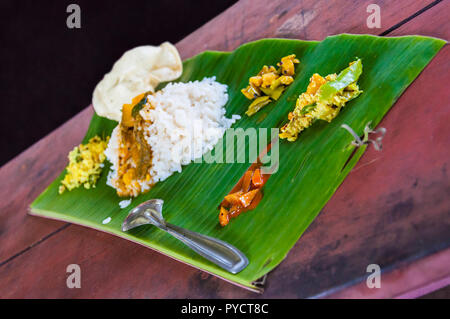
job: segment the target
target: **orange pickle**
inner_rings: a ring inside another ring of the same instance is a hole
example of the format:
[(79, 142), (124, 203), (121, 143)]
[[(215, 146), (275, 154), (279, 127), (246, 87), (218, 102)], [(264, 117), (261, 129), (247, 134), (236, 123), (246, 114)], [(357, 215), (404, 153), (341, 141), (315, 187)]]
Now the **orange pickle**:
[(221, 226), (226, 226), (232, 218), (237, 218), (241, 213), (255, 209), (263, 197), (262, 188), (270, 175), (261, 173), (260, 163), (253, 163), (250, 167), (244, 174), (228, 195), (225, 196), (219, 207), (220, 211), (219, 216), (219, 222)]

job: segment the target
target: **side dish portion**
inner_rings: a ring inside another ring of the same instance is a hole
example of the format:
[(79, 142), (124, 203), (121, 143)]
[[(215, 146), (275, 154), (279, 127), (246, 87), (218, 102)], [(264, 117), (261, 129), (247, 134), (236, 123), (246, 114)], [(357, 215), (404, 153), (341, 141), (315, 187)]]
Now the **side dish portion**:
[(336, 117), (341, 109), (349, 101), (355, 98), (362, 92), (359, 88), (357, 82), (362, 72), (362, 63), (359, 58), (355, 61), (351, 62), (349, 67), (340, 72), (339, 75), (333, 74), (323, 77), (316, 73), (310, 78), (310, 82), (305, 93), (303, 93), (298, 97), (294, 111), (289, 113), (288, 117), (289, 122), (281, 128), (280, 138), (285, 139), (292, 142), (296, 140), (300, 132), (307, 128), (316, 120), (324, 120), (329, 122)]
[(295, 65), (301, 62), (296, 58), (295, 53), (282, 58), (280, 62), (277, 64), (278, 68), (271, 66), (264, 65), (260, 72), (256, 76), (250, 77), (248, 86), (241, 90), (244, 96), (251, 100), (255, 99), (250, 105), (246, 113), (248, 116), (252, 116), (262, 108), (273, 100), (278, 100), (284, 90), (294, 81), (293, 77), (295, 73)]
[(226, 226), (229, 222), (231, 218), (236, 218), (242, 213), (249, 210), (254, 209), (262, 198), (263, 195), (261, 189), (264, 185), (269, 175), (263, 175), (259, 166), (255, 164), (250, 167), (238, 183), (233, 189), (224, 199), (220, 205), (219, 222), (221, 226)]
[(89, 140), (89, 142), (75, 147), (68, 155), (69, 163), (66, 169), (67, 173), (62, 181), (58, 191), (61, 194), (68, 190), (70, 191), (81, 186), (87, 189), (94, 188), (103, 168), (103, 163), (105, 159), (104, 151), (110, 138), (103, 140), (100, 137), (96, 136)]

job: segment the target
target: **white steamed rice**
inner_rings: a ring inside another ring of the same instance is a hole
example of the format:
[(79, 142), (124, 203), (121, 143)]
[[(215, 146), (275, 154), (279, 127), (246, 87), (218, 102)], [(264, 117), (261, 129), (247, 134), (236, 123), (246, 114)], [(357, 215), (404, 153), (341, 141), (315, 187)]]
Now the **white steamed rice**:
[[(230, 128), (235, 121), (240, 119), (240, 115), (234, 115), (230, 118), (226, 118), (224, 105), (228, 102), (227, 86), (215, 81), (215, 76), (198, 81), (183, 83), (170, 83), (163, 89), (148, 97), (152, 107), (148, 104), (139, 112), (146, 123), (141, 129), (145, 130), (145, 137), (152, 150), (152, 164), (148, 172), (152, 178), (148, 181), (139, 181), (142, 191), (148, 190), (152, 184), (164, 180), (175, 172), (181, 172), (182, 166), (187, 164), (211, 150), (223, 135), (226, 129)], [(120, 139), (120, 129), (118, 125), (113, 131), (105, 155), (112, 164), (111, 171), (108, 176), (108, 185), (114, 187), (117, 179), (118, 159), (118, 154)], [(135, 189), (134, 196), (139, 195), (139, 190)]]

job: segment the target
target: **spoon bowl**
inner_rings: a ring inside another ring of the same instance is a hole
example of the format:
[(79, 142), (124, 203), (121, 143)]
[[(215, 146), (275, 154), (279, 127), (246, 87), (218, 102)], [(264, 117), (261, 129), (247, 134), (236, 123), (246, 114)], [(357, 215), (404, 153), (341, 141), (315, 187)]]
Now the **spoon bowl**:
[(197, 253), (212, 262), (224, 269), (234, 274), (240, 272), (247, 266), (249, 262), (246, 256), (234, 246), (221, 240), (197, 233), (168, 223), (164, 219), (162, 213), (162, 209), (164, 201), (161, 199), (152, 199), (142, 203), (131, 210), (121, 226), (124, 232), (139, 226), (151, 224), (168, 233), (182, 242)]

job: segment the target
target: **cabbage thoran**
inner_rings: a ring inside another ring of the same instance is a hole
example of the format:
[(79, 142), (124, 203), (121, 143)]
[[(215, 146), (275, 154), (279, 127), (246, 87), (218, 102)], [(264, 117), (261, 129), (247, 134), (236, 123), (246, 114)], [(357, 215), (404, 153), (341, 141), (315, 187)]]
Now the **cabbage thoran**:
[(316, 120), (324, 120), (329, 122), (337, 116), (342, 107), (349, 101), (355, 98), (362, 92), (359, 88), (357, 81), (362, 72), (362, 61), (358, 59), (350, 63), (350, 66), (343, 70), (339, 75), (333, 74), (323, 77), (316, 73), (310, 78), (310, 82), (305, 93), (303, 93), (298, 97), (294, 111), (289, 113), (288, 117), (289, 122), (281, 128), (280, 138), (285, 139), (292, 142), (296, 140), (300, 132), (307, 128)]
[(67, 190), (71, 191), (76, 188), (82, 186), (87, 189), (93, 188), (100, 176), (105, 158), (104, 151), (106, 149), (109, 139), (103, 140), (97, 135), (89, 140), (87, 144), (81, 144), (73, 149), (68, 155), (69, 163), (66, 169), (67, 173), (59, 186), (59, 194), (63, 193)]

